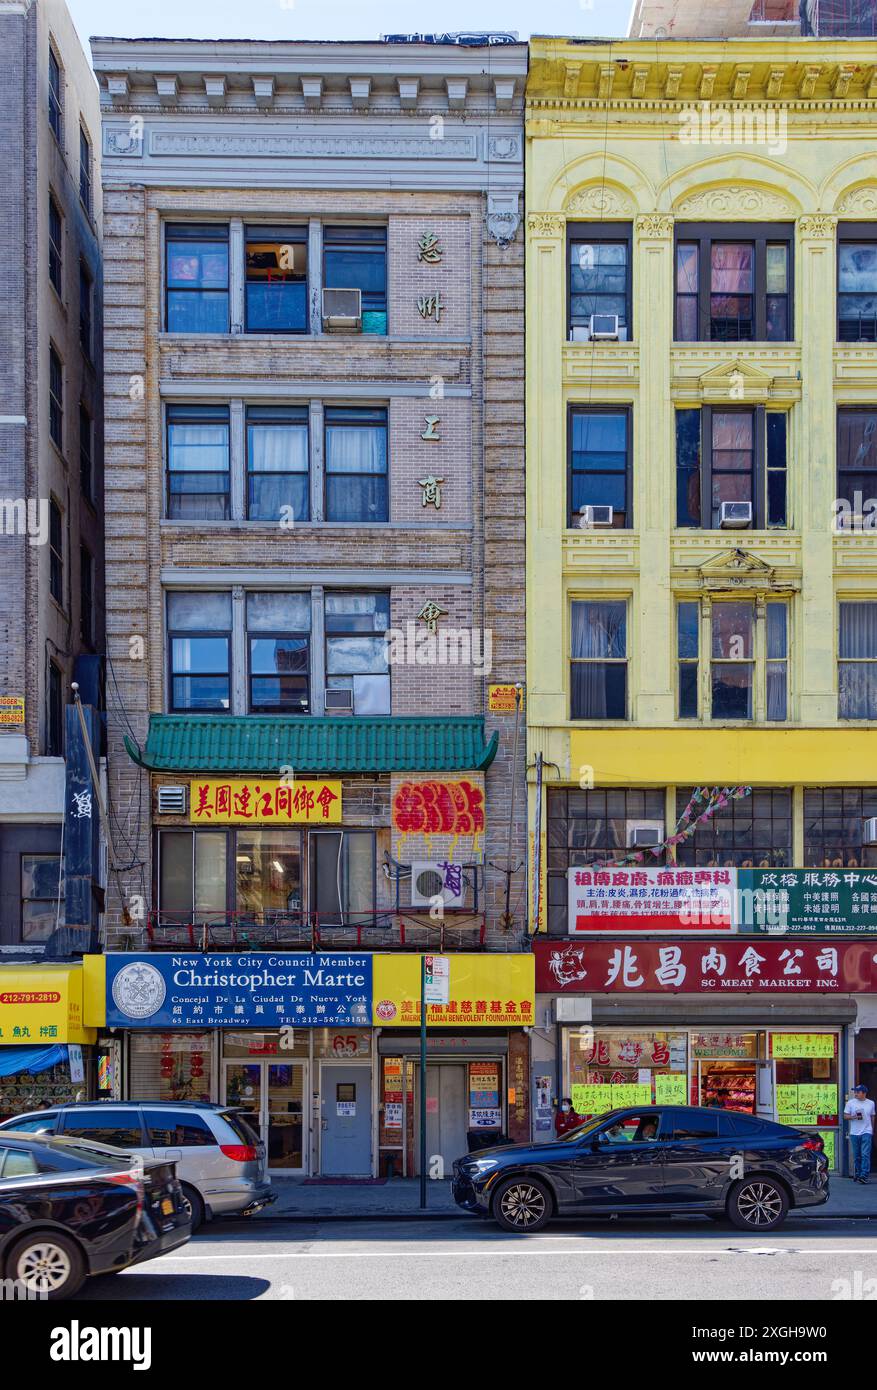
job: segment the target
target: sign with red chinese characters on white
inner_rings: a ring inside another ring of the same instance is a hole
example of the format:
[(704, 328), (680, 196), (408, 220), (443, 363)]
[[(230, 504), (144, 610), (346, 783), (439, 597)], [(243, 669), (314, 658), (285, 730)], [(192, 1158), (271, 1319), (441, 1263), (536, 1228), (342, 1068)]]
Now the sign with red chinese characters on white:
[(738, 936), (721, 939), (674, 942), (600, 938), (586, 943), (534, 942), (537, 993), (695, 993), (712, 997), (772, 993), (876, 992), (877, 988), (877, 943), (786, 940), (781, 939), (749, 941)]
[(656, 866), (642, 867), (621, 868), (572, 867), (568, 871), (568, 918), (570, 936), (626, 932), (643, 934), (665, 931), (733, 931), (736, 870), (727, 868), (685, 868)]

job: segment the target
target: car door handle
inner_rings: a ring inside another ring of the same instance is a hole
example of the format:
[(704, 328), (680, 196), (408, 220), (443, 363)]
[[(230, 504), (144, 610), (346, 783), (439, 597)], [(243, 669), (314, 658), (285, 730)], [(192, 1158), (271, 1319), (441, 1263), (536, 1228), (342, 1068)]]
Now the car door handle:
[(169, 1160), (182, 1160), (183, 1155), (181, 1149), (167, 1149), (164, 1156)]

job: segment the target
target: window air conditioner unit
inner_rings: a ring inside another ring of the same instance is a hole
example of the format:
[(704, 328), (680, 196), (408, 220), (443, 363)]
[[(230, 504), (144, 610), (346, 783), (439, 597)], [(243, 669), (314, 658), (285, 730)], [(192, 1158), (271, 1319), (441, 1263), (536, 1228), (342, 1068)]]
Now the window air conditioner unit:
[(599, 527), (613, 527), (614, 507), (607, 505), (585, 505), (580, 510), (581, 518), (580, 529), (589, 529)]
[(353, 713), (353, 690), (349, 688), (334, 688), (325, 690), (325, 709), (327, 714), (342, 715)]
[(360, 332), (362, 328), (361, 293), (359, 289), (324, 289), (322, 293), (322, 320), (324, 329), (328, 332)]
[(617, 341), (619, 337), (619, 316), (608, 314), (595, 314), (590, 316), (589, 325), (590, 339), (595, 340), (612, 340)]
[(864, 845), (872, 845), (877, 844), (877, 817), (872, 817), (864, 820), (863, 825), (862, 840)]
[(460, 873), (460, 892), (456, 895), (445, 884), (445, 869), (436, 862), (420, 862), (412, 863), (411, 880), (411, 897), (412, 907), (430, 908), (438, 896), (446, 907), (462, 907), (464, 903), (464, 887), (462, 881), (462, 873)]
[(187, 790), (184, 785), (164, 785), (157, 788), (157, 810), (160, 815), (182, 815), (186, 814)]
[(626, 825), (627, 848), (641, 848), (654, 847), (662, 844), (664, 837), (664, 829), (663, 822), (650, 820), (646, 821), (627, 820)]
[(720, 511), (720, 528), (725, 529), (743, 528), (752, 524), (752, 502), (733, 501), (721, 502)]

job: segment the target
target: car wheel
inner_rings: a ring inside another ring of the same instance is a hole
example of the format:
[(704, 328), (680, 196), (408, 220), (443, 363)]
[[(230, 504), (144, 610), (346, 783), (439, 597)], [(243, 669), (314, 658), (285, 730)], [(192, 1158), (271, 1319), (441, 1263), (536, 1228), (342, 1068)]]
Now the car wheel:
[(14, 1243), (6, 1267), (7, 1277), (13, 1279), (30, 1295), (55, 1300), (70, 1298), (79, 1290), (86, 1276), (85, 1262), (79, 1248), (67, 1235), (54, 1231), (38, 1231)]
[(195, 1233), (204, 1222), (204, 1203), (199, 1193), (194, 1188), (187, 1184), (182, 1184), (182, 1195), (184, 1208), (189, 1216), (191, 1224), (191, 1233)]
[(744, 1179), (736, 1184), (728, 1199), (728, 1215), (733, 1224), (740, 1229), (763, 1232), (775, 1229), (784, 1221), (789, 1205), (787, 1195), (783, 1187), (771, 1177), (759, 1175)]
[(553, 1213), (553, 1201), (550, 1191), (540, 1180), (523, 1177), (509, 1179), (500, 1185), (493, 1199), (492, 1214), (497, 1223), (505, 1230), (516, 1233), (535, 1232), (544, 1228)]

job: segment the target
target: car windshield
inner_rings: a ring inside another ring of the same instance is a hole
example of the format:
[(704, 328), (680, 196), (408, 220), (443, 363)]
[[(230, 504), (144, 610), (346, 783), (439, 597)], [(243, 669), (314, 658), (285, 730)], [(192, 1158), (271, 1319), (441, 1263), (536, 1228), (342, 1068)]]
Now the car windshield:
[(566, 1132), (558, 1138), (557, 1142), (565, 1143), (574, 1142), (603, 1126), (612, 1112), (608, 1112), (587, 1121), (573, 1129)]

